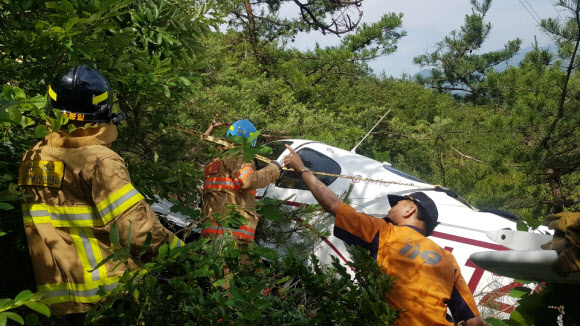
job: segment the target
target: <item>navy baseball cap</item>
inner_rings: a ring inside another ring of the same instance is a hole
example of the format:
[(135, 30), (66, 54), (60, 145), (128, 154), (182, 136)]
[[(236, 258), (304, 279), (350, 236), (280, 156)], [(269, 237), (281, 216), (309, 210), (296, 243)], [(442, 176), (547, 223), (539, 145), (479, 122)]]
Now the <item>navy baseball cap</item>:
[(387, 195), (391, 207), (393, 207), (401, 200), (410, 200), (414, 202), (419, 208), (419, 218), (424, 221), (430, 224), (437, 225), (438, 217), (438, 211), (436, 206), (432, 199), (423, 192), (417, 192), (402, 196), (396, 195)]

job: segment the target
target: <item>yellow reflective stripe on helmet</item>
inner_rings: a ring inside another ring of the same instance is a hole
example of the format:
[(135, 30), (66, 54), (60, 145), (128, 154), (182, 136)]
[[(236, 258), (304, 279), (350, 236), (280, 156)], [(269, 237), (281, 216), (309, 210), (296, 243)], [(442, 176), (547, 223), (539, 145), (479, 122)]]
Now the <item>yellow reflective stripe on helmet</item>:
[(42, 203), (37, 204), (22, 204), (23, 218), (25, 223), (44, 224), (51, 224), (55, 227), (80, 227), (103, 226), (104, 224), (94, 206), (53, 206)]
[(176, 247), (179, 247), (184, 246), (184, 242), (180, 240), (177, 236), (174, 235), (174, 236), (171, 243), (170, 244), (170, 249), (172, 249)]
[(109, 292), (118, 286), (119, 276), (108, 278), (107, 279), (94, 282), (86, 282), (81, 284), (67, 283), (59, 283), (39, 285), (37, 287), (39, 292), (42, 292), (43, 296), (42, 301), (48, 304), (52, 304), (66, 302), (94, 303), (99, 301), (101, 297), (97, 294), (100, 286), (104, 286), (105, 291)]
[(132, 184), (128, 184), (123, 187), (113, 193), (113, 194), (96, 205), (97, 210), (101, 216), (103, 223), (106, 224), (121, 214), (144, 198), (133, 186)]
[(104, 93), (99, 95), (92, 98), (92, 105), (97, 104), (101, 102), (106, 99), (108, 99), (108, 91), (104, 92)]
[(57, 95), (51, 87), (51, 85), (49, 85), (48, 93), (51, 98), (55, 101), (57, 101)]

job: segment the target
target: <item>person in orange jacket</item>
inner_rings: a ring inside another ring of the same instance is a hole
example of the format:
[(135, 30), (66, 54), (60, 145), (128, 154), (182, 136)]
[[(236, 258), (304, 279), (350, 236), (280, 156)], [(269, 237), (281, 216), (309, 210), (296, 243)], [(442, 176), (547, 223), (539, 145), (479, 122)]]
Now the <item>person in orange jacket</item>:
[(320, 205), (335, 217), (334, 235), (347, 243), (362, 246), (376, 259), (384, 272), (397, 277), (395, 287), (388, 299), (390, 305), (401, 311), (400, 317), (394, 325), (454, 325), (447, 317), (448, 307), (456, 322), (465, 321), (466, 325), (484, 325), (476, 304), (452, 254), (427, 238), (437, 225), (438, 213), (435, 203), (423, 192), (416, 192), (406, 196), (388, 195), (391, 207), (386, 220), (360, 213), (344, 203), (306, 167), (297, 153), (290, 147), (286, 145), (291, 154), (284, 158), (284, 165), (292, 168), (299, 173)]
[[(256, 189), (265, 187), (279, 178), (281, 170), (280, 164), (273, 160), (263, 168), (258, 170), (254, 162), (244, 162), (242, 152), (237, 152), (214, 160), (205, 168), (202, 207), (202, 211), (212, 224), (202, 230), (202, 236), (210, 238), (223, 237), (223, 233), (230, 233), (238, 245), (246, 245), (253, 242), (256, 228), (260, 217), (256, 210)], [(237, 121), (229, 127), (226, 137), (237, 136), (245, 137), (249, 139), (257, 130), (249, 120), (245, 119)], [(234, 228), (228, 228), (218, 223), (221, 217), (231, 214), (235, 210), (248, 221)], [(256, 144), (255, 138), (252, 144)]]
[[(24, 224), (38, 290), (44, 294), (43, 301), (50, 305), (52, 315), (65, 315), (82, 317), (85, 315), (70, 315), (85, 313), (101, 298), (97, 293), (101, 285), (107, 292), (116, 288), (119, 277), (127, 269), (138, 268), (137, 262), (132, 259), (113, 270), (116, 262), (110, 261), (99, 267), (95, 267), (113, 251), (109, 235), (113, 226), (118, 228), (121, 246), (128, 245), (127, 232), (131, 229), (130, 243), (132, 254), (139, 255), (149, 233), (153, 236), (146, 255), (153, 256), (162, 244), (169, 243), (171, 247), (180, 246), (184, 243), (172, 233), (163, 227), (141, 194), (132, 185), (128, 171), (122, 158), (109, 148), (118, 135), (115, 123), (120, 122), (120, 117), (111, 113), (112, 96), (108, 80), (97, 71), (82, 65), (71, 69), (55, 78), (48, 89), (50, 109), (59, 109), (78, 128), (72, 132), (58, 131), (50, 134), (25, 153), (19, 170), (19, 185), (24, 195), (22, 205)], [(84, 128), (86, 123), (94, 123), (92, 127)]]

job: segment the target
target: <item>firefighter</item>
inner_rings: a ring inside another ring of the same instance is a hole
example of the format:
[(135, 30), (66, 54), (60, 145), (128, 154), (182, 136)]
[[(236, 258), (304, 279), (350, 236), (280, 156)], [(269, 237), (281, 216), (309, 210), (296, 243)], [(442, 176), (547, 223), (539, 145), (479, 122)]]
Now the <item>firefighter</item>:
[[(213, 224), (202, 230), (202, 236), (209, 238), (221, 238), (226, 232), (231, 234), (238, 245), (246, 245), (252, 243), (254, 239), (254, 235), (259, 219), (255, 203), (256, 189), (264, 187), (278, 179), (282, 168), (279, 163), (273, 160), (265, 167), (258, 170), (254, 162), (244, 162), (242, 153), (238, 152), (234, 154), (215, 159), (206, 167), (204, 177), (203, 202), (203, 213)], [(245, 119), (237, 121), (229, 127), (226, 135), (228, 139), (232, 136), (241, 136), (250, 139), (257, 130), (249, 120)], [(246, 219), (246, 223), (235, 228), (228, 228), (217, 223), (221, 217), (234, 213), (233, 209)], [(255, 146), (257, 140), (253, 139), (252, 146)], [(220, 150), (226, 150), (223, 146)]]
[(63, 129), (50, 134), (25, 153), (20, 167), (19, 184), (24, 195), (22, 207), (24, 224), (38, 290), (44, 293), (44, 301), (49, 304), (53, 315), (67, 315), (72, 320), (84, 319), (84, 315), (100, 297), (97, 292), (102, 285), (106, 291), (114, 290), (120, 276), (127, 268), (134, 269), (138, 267), (136, 259), (129, 259), (127, 266), (122, 264), (113, 270), (116, 263), (111, 261), (95, 269), (104, 258), (113, 253), (109, 235), (113, 225), (118, 228), (121, 246), (127, 245), (127, 235), (130, 227), (131, 253), (138, 255), (149, 234), (153, 237), (145, 257), (152, 257), (163, 243), (169, 243), (171, 247), (184, 245), (182, 241), (162, 226), (154, 213), (131, 183), (130, 176), (122, 158), (110, 149), (111, 143), (118, 137), (116, 125), (122, 118), (111, 113), (112, 95), (108, 81), (97, 71), (82, 65), (71, 69), (55, 78), (48, 89), (49, 109), (59, 109), (77, 129), (69, 133)]

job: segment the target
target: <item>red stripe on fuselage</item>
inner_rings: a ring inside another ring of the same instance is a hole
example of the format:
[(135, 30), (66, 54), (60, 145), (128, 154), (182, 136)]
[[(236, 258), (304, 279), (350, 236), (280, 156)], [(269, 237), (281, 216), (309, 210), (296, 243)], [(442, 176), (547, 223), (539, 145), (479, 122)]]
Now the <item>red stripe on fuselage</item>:
[(434, 231), (432, 235), (434, 237), (448, 240), (462, 243), (466, 244), (480, 247), (495, 250), (512, 250), (508, 248), (501, 245), (486, 242), (467, 238), (440, 232)]

